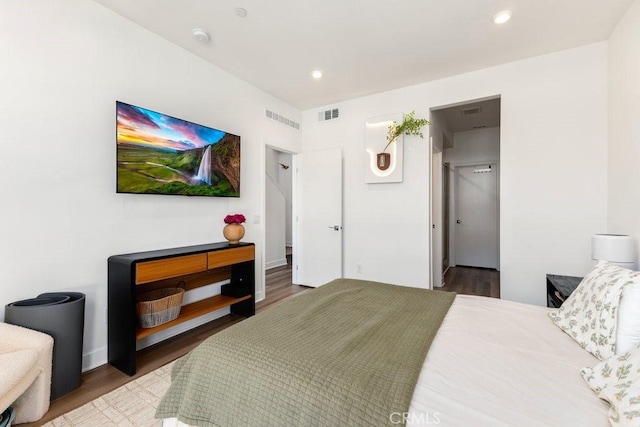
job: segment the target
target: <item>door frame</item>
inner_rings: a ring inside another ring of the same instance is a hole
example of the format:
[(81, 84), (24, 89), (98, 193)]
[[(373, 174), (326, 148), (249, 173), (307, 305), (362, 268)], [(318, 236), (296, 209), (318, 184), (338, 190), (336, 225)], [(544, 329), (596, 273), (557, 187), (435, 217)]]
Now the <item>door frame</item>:
[[(449, 188), (450, 186), (449, 198), (449, 267), (455, 267), (455, 246), (454, 223), (453, 219), (455, 216), (454, 208), (455, 202), (454, 192), (455, 166), (464, 166), (464, 163), (456, 164), (449, 162), (449, 169), (443, 167), (443, 171), (449, 173)], [(503, 101), (504, 99), (503, 94), (498, 93), (489, 96), (474, 98), (433, 106), (429, 108), (430, 113), (448, 108), (461, 106), (494, 99), (501, 99), (500, 111), (501, 121), (504, 109)], [(497, 190), (498, 212), (497, 218), (498, 224), (498, 271), (500, 271), (501, 228), (500, 217), (500, 203), (501, 195), (500, 174), (497, 177)], [(485, 161), (484, 164), (491, 164), (496, 161), (498, 172), (500, 167), (500, 162), (502, 158), (503, 131), (501, 123), (500, 128), (500, 152), (498, 160), (489, 161)], [(429, 178), (430, 192), (430, 198), (433, 191), (433, 183), (431, 179), (432, 172), (429, 170), (428, 174)], [(430, 262), (433, 263), (433, 253), (430, 246)], [(431, 160), (432, 150), (430, 147), (429, 156), (429, 165), (431, 165)], [(429, 271), (429, 282), (430, 284), (432, 275)], [(479, 164), (475, 160), (472, 164)]]
[(298, 212), (299, 208), (298, 199), (298, 189), (299, 185), (298, 178), (298, 168), (299, 160), (297, 154), (292, 154), (292, 166), (293, 170), (292, 175), (292, 284), (299, 284), (298, 273), (298, 258), (299, 254), (298, 247), (299, 235), (300, 231), (298, 225)]
[[(430, 271), (429, 290), (443, 286), (442, 273), (442, 249), (443, 237), (442, 232), (443, 222), (442, 205), (443, 201), (442, 186), (442, 177), (443, 169), (442, 164), (443, 152), (436, 147), (433, 143), (433, 138), (430, 136), (430, 167), (431, 173), (430, 180), (431, 184), (430, 189), (430, 205), (429, 250), (431, 262), (430, 265)], [(439, 246), (440, 250), (434, 250)]]
[[(256, 297), (256, 301), (260, 301), (266, 298), (266, 259), (265, 255), (266, 239), (266, 228), (265, 224), (266, 212), (266, 152), (267, 148), (292, 155), (292, 167), (295, 167), (297, 152), (279, 145), (273, 141), (264, 141), (261, 153), (261, 161), (260, 165), (261, 171), (261, 204), (260, 233), (262, 245), (260, 253), (260, 259), (255, 259), (259, 269), (256, 274), (261, 279), (256, 281), (256, 287), (255, 291)], [(295, 225), (295, 208), (292, 208), (292, 246), (293, 258), (292, 262), (295, 266), (297, 228)], [(297, 174), (292, 173), (292, 206), (296, 206), (297, 202), (297, 198), (295, 190), (296, 186)], [(293, 273), (295, 276), (295, 269), (293, 269)]]

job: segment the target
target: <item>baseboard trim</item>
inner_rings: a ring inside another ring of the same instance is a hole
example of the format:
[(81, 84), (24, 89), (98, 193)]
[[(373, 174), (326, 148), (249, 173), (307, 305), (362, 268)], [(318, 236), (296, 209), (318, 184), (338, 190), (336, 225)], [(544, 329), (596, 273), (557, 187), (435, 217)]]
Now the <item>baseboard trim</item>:
[(287, 260), (288, 259), (284, 258), (282, 259), (281, 259), (265, 263), (265, 270), (268, 270), (282, 266), (287, 265)]
[(100, 348), (82, 355), (82, 372), (85, 372), (91, 370), (107, 363), (108, 355), (108, 346), (104, 346)]

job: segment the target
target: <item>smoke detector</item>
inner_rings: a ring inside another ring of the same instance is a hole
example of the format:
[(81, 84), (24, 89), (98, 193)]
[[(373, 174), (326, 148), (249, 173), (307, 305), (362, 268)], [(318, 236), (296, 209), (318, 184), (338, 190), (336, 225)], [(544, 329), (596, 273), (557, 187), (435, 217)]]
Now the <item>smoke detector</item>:
[(205, 44), (209, 42), (210, 41), (210, 37), (208, 33), (204, 30), (202, 29), (196, 28), (192, 30), (192, 34), (194, 38), (194, 39), (200, 43)]

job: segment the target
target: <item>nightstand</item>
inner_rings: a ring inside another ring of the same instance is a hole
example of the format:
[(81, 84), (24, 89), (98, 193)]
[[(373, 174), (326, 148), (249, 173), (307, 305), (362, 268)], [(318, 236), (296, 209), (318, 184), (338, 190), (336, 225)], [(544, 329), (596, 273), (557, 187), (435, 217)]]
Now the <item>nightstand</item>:
[(559, 308), (569, 295), (575, 290), (582, 280), (584, 278), (580, 277), (546, 274), (547, 286), (547, 307)]

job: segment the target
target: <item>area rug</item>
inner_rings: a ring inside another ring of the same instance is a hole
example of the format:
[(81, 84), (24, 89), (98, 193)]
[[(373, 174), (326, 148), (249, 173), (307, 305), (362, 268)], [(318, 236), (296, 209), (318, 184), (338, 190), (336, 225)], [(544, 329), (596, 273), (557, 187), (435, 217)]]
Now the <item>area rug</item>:
[(161, 426), (162, 422), (154, 418), (155, 411), (162, 397), (170, 386), (171, 381), (170, 374), (173, 362), (118, 388), (74, 410), (63, 415), (44, 425), (44, 427), (81, 426)]

